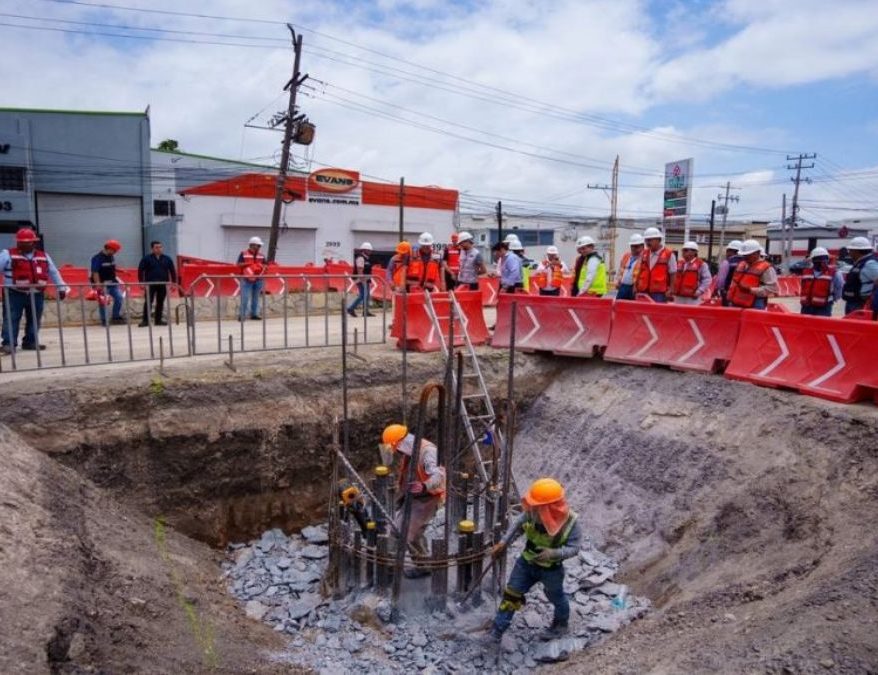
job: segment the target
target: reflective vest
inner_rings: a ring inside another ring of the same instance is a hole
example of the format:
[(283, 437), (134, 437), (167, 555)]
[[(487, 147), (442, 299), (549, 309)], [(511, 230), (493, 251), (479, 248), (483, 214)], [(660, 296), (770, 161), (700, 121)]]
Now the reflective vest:
[(249, 266), (252, 270), (254, 275), (261, 275), (264, 270), (266, 257), (260, 251), (255, 253), (248, 248), (241, 252), (241, 264), (242, 269)]
[(456, 245), (447, 247), (446, 252), (446, 263), (453, 273), (457, 273), (459, 269), (461, 249)]
[(749, 266), (746, 261), (741, 261), (736, 267), (728, 293), (728, 299), (731, 304), (737, 307), (748, 308), (753, 307), (758, 298), (752, 293), (741, 291), (745, 288), (750, 289), (759, 287), (762, 274), (772, 266), (768, 262), (761, 260)]
[(847, 275), (843, 290), (843, 298), (848, 301), (858, 300), (869, 294), (862, 294), (862, 286), (861, 271), (868, 261), (878, 259), (874, 253), (861, 257), (854, 265)]
[(405, 257), (399, 254), (395, 254), (391, 259), (389, 265), (391, 272), (391, 283), (393, 287), (401, 289), (405, 286), (406, 270)]
[(420, 288), (427, 288), (428, 285), (434, 288), (438, 287), (440, 276), (440, 267), (438, 262), (431, 257), (425, 262), (423, 257), (419, 255), (412, 258), (409, 263), (407, 274), (407, 280), (410, 285)]
[(734, 271), (743, 260), (743, 256), (734, 255), (727, 259), (729, 270), (724, 279), (723, 286), (720, 290), (720, 295), (727, 295), (731, 284)]
[(836, 267), (828, 266), (816, 274), (812, 274), (817, 270), (802, 275), (801, 280), (800, 302), (803, 307), (824, 307), (831, 302), (832, 289), (832, 285), (836, 272)]
[[(616, 287), (620, 286), (632, 257), (632, 253), (629, 251), (624, 253), (621, 259), (620, 266), (619, 276), (616, 282)], [(637, 283), (641, 262), (639, 258), (634, 263), (632, 271), (632, 285), (636, 285)]]
[(650, 269), (650, 259), (651, 253), (649, 249), (644, 249), (641, 255), (641, 262), (636, 287), (639, 293), (666, 293), (669, 289), (669, 262), (673, 254), (670, 248), (664, 246), (659, 252), (655, 266)]
[(18, 287), (29, 287), (34, 286), (43, 287), (49, 283), (48, 269), (49, 267), (47, 255), (42, 251), (34, 249), (30, 258), (16, 248), (9, 249), (12, 285)]
[(591, 285), (586, 294), (601, 296), (605, 295), (608, 289), (606, 265), (598, 253), (590, 253), (579, 267), (579, 275), (576, 283), (577, 293), (581, 292), (584, 287), (585, 281), (587, 274), (587, 259), (593, 256), (597, 256), (599, 260), (599, 264)]
[[(423, 466), (423, 451), (426, 445), (431, 445), (428, 441), (422, 440), (421, 445), (421, 452), (415, 474), (418, 481), (426, 484), (432, 477), (427, 473)], [(403, 460), (401, 464), (398, 479), (398, 488), (399, 494), (404, 494), (405, 482), (407, 478), (409, 463), (412, 459), (408, 456), (403, 454)], [(444, 480), (441, 486), (427, 491), (428, 495), (441, 496), (445, 494)]]
[(697, 297), (697, 291), (700, 281), (700, 272), (701, 268), (704, 263), (701, 259), (697, 258), (690, 262), (683, 262), (682, 267), (678, 266), (678, 268), (674, 283), (674, 293), (679, 296), (693, 298)]
[(522, 259), (522, 282), (524, 291), (529, 291), (531, 271), (530, 267), (525, 265)]
[(529, 518), (524, 522), (523, 529), (526, 539), (525, 549), (521, 552), (525, 562), (547, 568), (552, 568), (562, 563), (557, 560), (545, 562), (535, 560), (541, 550), (548, 549), (556, 549), (562, 547), (567, 543), (569, 536), (578, 517), (575, 512), (570, 511), (566, 521), (556, 535), (551, 537), (542, 525)]
[(544, 284), (544, 286), (550, 286), (555, 288), (559, 288), (563, 285), (564, 277), (561, 262), (553, 263), (548, 260), (544, 260), (541, 265), (547, 269), (546, 276), (547, 281), (551, 278), (551, 283)]

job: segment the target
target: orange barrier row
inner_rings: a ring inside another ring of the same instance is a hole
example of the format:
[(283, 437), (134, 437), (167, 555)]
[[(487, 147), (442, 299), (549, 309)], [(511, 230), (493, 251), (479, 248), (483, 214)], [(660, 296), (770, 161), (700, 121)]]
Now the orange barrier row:
[[(397, 339), (397, 347), (401, 349), (405, 341), (408, 350), (423, 352), (439, 351), (441, 347), (441, 338), (431, 320), (426, 307), (424, 293), (414, 292), (404, 295), (394, 293), (393, 304), (393, 320), (390, 335)], [(471, 341), (475, 345), (485, 344), (488, 340), (489, 334), (485, 323), (480, 292), (467, 290), (454, 293), (463, 314), (459, 321), (464, 324)], [(443, 335), (448, 336), (450, 332), (451, 303), (449, 293), (437, 293), (429, 294)], [(455, 346), (462, 346), (464, 342), (461, 323), (455, 321)], [(405, 336), (403, 336), (403, 315), (405, 311)]]
[(778, 279), (779, 292), (777, 297), (799, 297), (801, 290), (801, 276), (789, 275), (787, 276), (779, 276)]
[(878, 369), (875, 365), (875, 346), (878, 342), (878, 323), (789, 314), (747, 311), (743, 313), (736, 350), (726, 371), (726, 377), (766, 386), (792, 389), (806, 394), (844, 403), (854, 402), (871, 398), (878, 404)]
[[(78, 299), (80, 295), (84, 295), (90, 290), (91, 278), (90, 269), (66, 264), (58, 269), (64, 282), (69, 286), (67, 297), (71, 299)], [(139, 283), (137, 269), (129, 268), (116, 268), (117, 277), (121, 283), (121, 292), (131, 298), (142, 298), (145, 293), (145, 287)], [(56, 295), (56, 286), (49, 284), (46, 292), (48, 297), (54, 299)], [(177, 286), (169, 285), (169, 291), (173, 298), (177, 296)], [(2, 277), (0, 277), (0, 287), (2, 287)]]
[[(346, 263), (334, 263), (324, 266), (283, 266), (270, 264), (264, 276), (264, 292), (268, 294), (280, 294), (284, 292), (301, 292), (307, 290), (315, 292), (333, 291), (341, 293), (350, 291), (355, 284), (355, 280), (344, 277), (352, 273), (352, 267)], [(186, 262), (179, 269), (180, 284), (188, 294), (198, 297), (213, 297), (217, 296), (236, 297), (240, 291), (240, 285), (234, 277), (241, 274), (241, 267), (236, 264), (225, 263), (211, 264)]]

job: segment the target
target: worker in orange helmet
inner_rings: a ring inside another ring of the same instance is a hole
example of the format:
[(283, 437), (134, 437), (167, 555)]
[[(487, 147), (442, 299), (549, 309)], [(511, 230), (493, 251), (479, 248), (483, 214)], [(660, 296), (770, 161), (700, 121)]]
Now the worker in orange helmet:
[(435, 515), (444, 498), (446, 481), (445, 469), (438, 464), (438, 451), (436, 445), (422, 438), (417, 464), (414, 468), (414, 480), (407, 482), (415, 439), (406, 426), (401, 424), (392, 424), (383, 429), (382, 442), (379, 448), (384, 462), (391, 463), (393, 456), (398, 455), (401, 459), (398, 469), (398, 480), (396, 498), (398, 510), (395, 519), (396, 530), (401, 532), (403, 524), (403, 505), (407, 493), (412, 496), (409, 528), (405, 534), (407, 546), (412, 550), (414, 567), (408, 568), (403, 572), (407, 578), (415, 578), (428, 575), (428, 571), (422, 567), (417, 567), (419, 562), (428, 558), (429, 552), (425, 535), (426, 528)]
[(395, 253), (389, 261), (386, 273), (386, 281), (391, 287), (394, 292), (402, 292), (405, 290), (406, 278), (406, 269), (410, 261), (412, 249), (411, 244), (405, 241), (401, 241), (395, 248)]
[(566, 501), (564, 488), (556, 479), (542, 478), (535, 481), (522, 499), (523, 513), (514, 521), (505, 537), (492, 548), (492, 556), (497, 558), (523, 533), (527, 539), (524, 550), (515, 562), (489, 634), (489, 641), (498, 642), (511, 623), (515, 612), (524, 605), (526, 593), (537, 583), (542, 583), (547, 598), (554, 605), (554, 617), (551, 626), (540, 635), (547, 641), (567, 634), (570, 611), (569, 603), (563, 589), (564, 575), (563, 560), (579, 554), (581, 533), (577, 514), (570, 509)]
[[(91, 258), (90, 269), (92, 288), (98, 296), (109, 296), (112, 300), (112, 310), (110, 323), (123, 325), (127, 323), (126, 319), (122, 317), (122, 310), (124, 297), (120, 289), (120, 281), (117, 276), (115, 256), (122, 248), (121, 243), (114, 239), (108, 239), (100, 251)], [(106, 307), (109, 303), (105, 301), (99, 303), (99, 317), (102, 325), (107, 325)]]

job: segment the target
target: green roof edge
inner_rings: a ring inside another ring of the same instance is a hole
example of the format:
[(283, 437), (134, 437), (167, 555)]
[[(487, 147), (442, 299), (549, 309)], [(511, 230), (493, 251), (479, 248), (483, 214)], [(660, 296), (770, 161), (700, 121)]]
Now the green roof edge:
[(148, 117), (147, 112), (115, 111), (101, 111), (79, 110), (50, 109), (32, 108), (0, 107), (0, 112), (36, 113), (45, 114), (71, 114), (101, 116), (125, 116)]

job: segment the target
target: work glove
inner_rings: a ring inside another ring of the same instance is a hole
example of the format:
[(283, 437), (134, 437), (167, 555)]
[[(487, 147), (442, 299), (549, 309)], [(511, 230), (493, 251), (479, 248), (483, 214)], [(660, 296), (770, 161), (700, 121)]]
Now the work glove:
[(554, 562), (560, 560), (561, 554), (560, 549), (542, 549), (537, 555), (535, 559), (537, 562), (544, 563)]
[(67, 291), (65, 290), (59, 290), (58, 293), (58, 297), (61, 301), (65, 300), (65, 299), (67, 295)]
[(426, 487), (424, 483), (419, 481), (409, 483), (408, 492), (414, 496), (419, 496), (426, 493)]
[(500, 557), (506, 549), (506, 544), (502, 541), (493, 545), (491, 549), (491, 557), (495, 559)]

